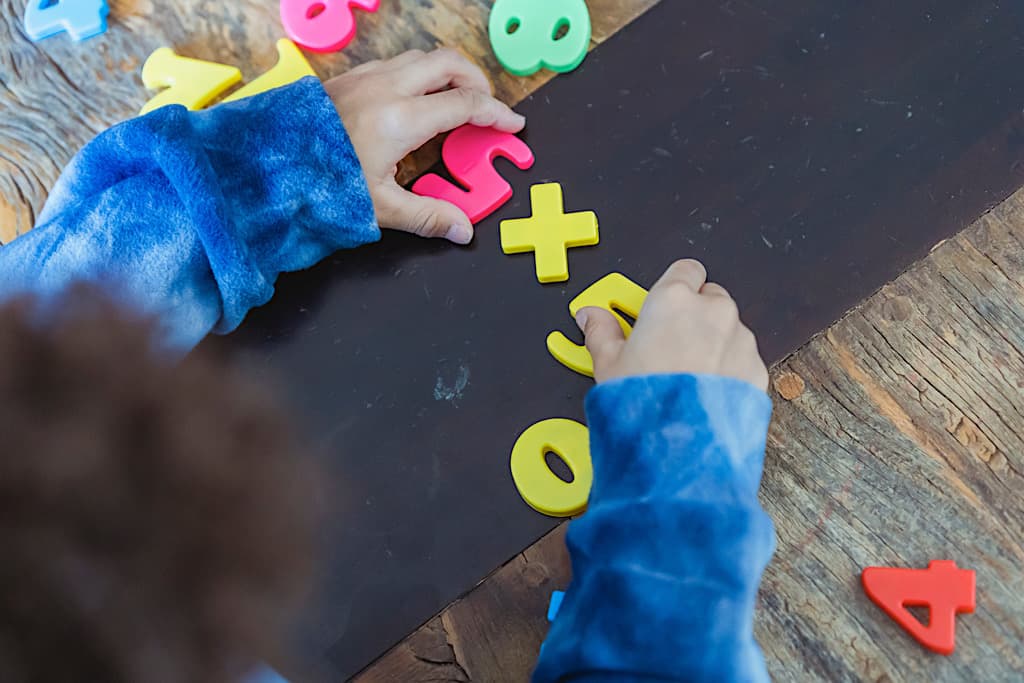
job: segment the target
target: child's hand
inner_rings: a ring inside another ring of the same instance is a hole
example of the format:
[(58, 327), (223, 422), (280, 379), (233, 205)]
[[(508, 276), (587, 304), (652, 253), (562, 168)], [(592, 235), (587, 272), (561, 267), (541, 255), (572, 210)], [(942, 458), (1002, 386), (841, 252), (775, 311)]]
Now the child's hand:
[(415, 49), (386, 61), (368, 62), (323, 84), (343, 120), (363, 169), (380, 226), (401, 230), (428, 237), (444, 237), (461, 245), (470, 242), (473, 236), (472, 224), (464, 212), (451, 203), (435, 199), (416, 196), (400, 187), (395, 179), (399, 161), (437, 135), (468, 123), (512, 133), (520, 132), (526, 119), (492, 96), (490, 83), (482, 71), (457, 51), (441, 48), (428, 54)]
[(663, 373), (695, 373), (719, 375), (741, 379), (766, 391), (768, 384), (768, 372), (758, 352), (755, 336), (740, 322), (736, 304), (725, 289), (719, 285), (706, 282), (706, 269), (696, 260), (682, 260), (673, 264), (649, 292), (631, 336), (627, 340), (614, 316), (604, 309), (592, 307), (581, 309), (577, 315), (577, 323), (584, 332), (587, 347), (593, 358), (595, 380), (599, 382), (621, 377)]

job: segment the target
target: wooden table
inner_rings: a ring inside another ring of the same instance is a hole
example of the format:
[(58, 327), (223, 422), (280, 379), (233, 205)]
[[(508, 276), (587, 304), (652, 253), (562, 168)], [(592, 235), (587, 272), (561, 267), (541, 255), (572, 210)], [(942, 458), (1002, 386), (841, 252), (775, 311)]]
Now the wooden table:
[[(1015, 680), (1024, 672), (1024, 598), (1021, 594), (1024, 526), (1024, 463), (1019, 444), (1024, 380), (1024, 304), (1020, 293), (1024, 282), (1024, 199), (1015, 196), (774, 369), (777, 406), (761, 496), (778, 527), (779, 550), (762, 586), (758, 634), (776, 679)], [(111, 30), (89, 43), (74, 46), (62, 37), (31, 45), (20, 33), (21, 2), (0, 3), (0, 139), (0, 240), (29, 229), (61, 167), (78, 147), (106, 126), (133, 114), (147, 97), (137, 77), (142, 61), (156, 46), (173, 45), (181, 54), (239, 65), (248, 79), (274, 64), (273, 41), (280, 36), (275, 3), (242, 2), (223, 8), (187, 0), (157, 6), (144, 0), (111, 2)], [(451, 606), (363, 674), (364, 680), (525, 680), (545, 629), (543, 616), (550, 589), (564, 587), (568, 579), (560, 529), (504, 567), (465, 599)], [(387, 0), (377, 15), (359, 17), (360, 36), (343, 54), (311, 59), (322, 78), (340, 72), (357, 62), (439, 44), (459, 45), (488, 69), (503, 100), (516, 103), (548, 78), (515, 79), (500, 70), (490, 53), (485, 30), (488, 2)], [(928, 656), (863, 597), (856, 577), (869, 564), (923, 565), (943, 556), (978, 571), (979, 613), (959, 619), (959, 651), (951, 658)], [(602, 41), (655, 2), (591, 0), (595, 43)], [(429, 148), (403, 171), (407, 179), (436, 161), (436, 147)]]

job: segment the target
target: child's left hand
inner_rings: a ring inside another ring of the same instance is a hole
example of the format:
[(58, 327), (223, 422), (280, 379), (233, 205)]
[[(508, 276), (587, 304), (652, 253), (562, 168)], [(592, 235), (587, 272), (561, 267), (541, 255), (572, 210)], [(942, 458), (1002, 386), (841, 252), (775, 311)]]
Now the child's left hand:
[(380, 225), (428, 237), (442, 237), (459, 244), (468, 244), (473, 238), (473, 225), (463, 211), (449, 202), (415, 195), (399, 186), (395, 178), (399, 161), (437, 135), (468, 123), (512, 133), (522, 130), (526, 119), (492, 96), (490, 83), (482, 71), (459, 52), (440, 48), (430, 53), (413, 50), (386, 61), (368, 62), (324, 83), (344, 123), (361, 164)]

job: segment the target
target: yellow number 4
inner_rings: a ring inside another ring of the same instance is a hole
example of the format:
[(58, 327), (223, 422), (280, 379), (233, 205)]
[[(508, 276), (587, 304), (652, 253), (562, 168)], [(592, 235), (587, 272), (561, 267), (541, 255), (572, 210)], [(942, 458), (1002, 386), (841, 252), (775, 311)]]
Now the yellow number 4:
[[(142, 107), (140, 114), (145, 114), (161, 107), (178, 103), (189, 109), (199, 109), (205, 107), (242, 79), (242, 74), (236, 67), (177, 55), (172, 49), (166, 47), (155, 50), (146, 61), (142, 70), (142, 81), (148, 89), (164, 89), (152, 98)], [(315, 74), (305, 58), (291, 40), (282, 39), (277, 42), (278, 63), (269, 70), (225, 99), (226, 102), (252, 96), (271, 89), (285, 85), (305, 76)]]

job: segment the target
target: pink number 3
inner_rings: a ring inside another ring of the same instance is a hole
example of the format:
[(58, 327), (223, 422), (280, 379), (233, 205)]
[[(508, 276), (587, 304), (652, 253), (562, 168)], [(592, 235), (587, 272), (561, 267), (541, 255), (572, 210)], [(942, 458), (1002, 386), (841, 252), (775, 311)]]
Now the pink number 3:
[(354, 37), (356, 29), (352, 8), (357, 7), (369, 12), (375, 12), (379, 8), (380, 0), (280, 0), (280, 15), (287, 35), (296, 43), (309, 50), (317, 52), (333, 52), (343, 49)]
[(520, 171), (530, 168), (534, 162), (533, 152), (526, 143), (514, 135), (487, 128), (465, 125), (450, 132), (442, 147), (442, 157), (450, 174), (467, 189), (462, 189), (435, 174), (427, 174), (416, 181), (411, 189), (415, 194), (446, 200), (461, 208), (474, 224), (494, 212), (512, 196), (512, 187), (499, 174), (492, 164), (498, 156), (509, 159)]

